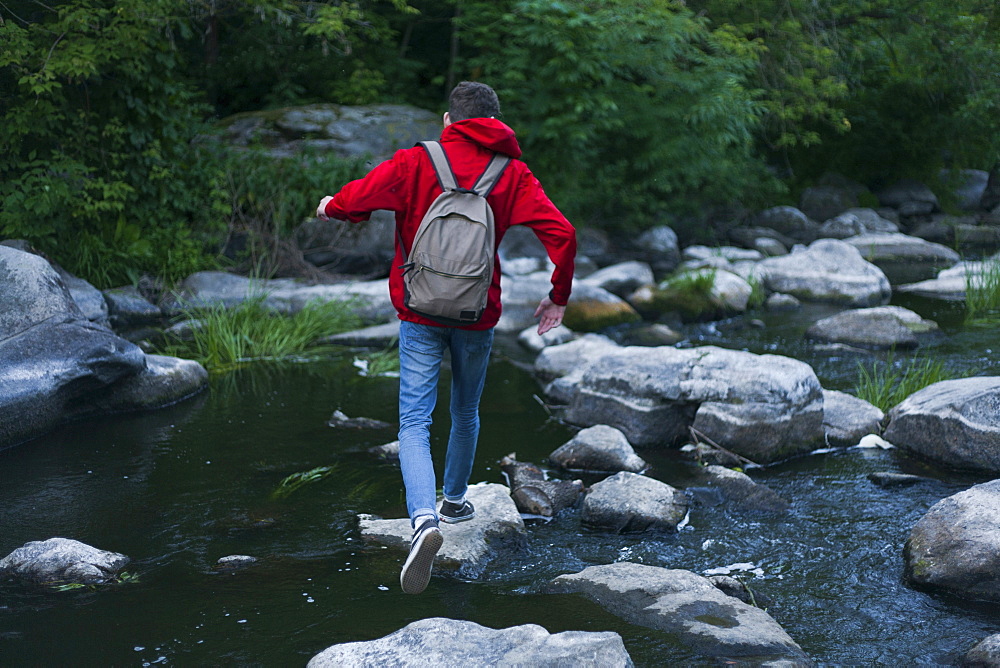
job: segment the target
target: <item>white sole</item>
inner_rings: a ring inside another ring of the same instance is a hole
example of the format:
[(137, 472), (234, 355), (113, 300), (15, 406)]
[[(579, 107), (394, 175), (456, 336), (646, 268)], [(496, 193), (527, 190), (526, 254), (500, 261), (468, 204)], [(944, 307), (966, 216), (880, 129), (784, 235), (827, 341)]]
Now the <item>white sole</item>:
[(407, 559), (402, 568), (400, 579), (401, 587), (406, 594), (418, 594), (424, 591), (429, 582), (434, 560), (443, 543), (443, 537), (439, 529), (433, 528), (424, 532), (410, 551)]

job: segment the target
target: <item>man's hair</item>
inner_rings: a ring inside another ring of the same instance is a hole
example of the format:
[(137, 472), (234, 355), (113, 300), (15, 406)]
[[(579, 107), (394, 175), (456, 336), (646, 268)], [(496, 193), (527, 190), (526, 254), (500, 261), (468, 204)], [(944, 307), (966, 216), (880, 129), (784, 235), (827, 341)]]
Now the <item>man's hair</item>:
[(449, 114), (451, 122), (458, 122), (472, 118), (497, 117), (500, 113), (500, 107), (498, 98), (494, 90), (486, 84), (476, 82), (462, 81), (451, 91), (449, 98)]

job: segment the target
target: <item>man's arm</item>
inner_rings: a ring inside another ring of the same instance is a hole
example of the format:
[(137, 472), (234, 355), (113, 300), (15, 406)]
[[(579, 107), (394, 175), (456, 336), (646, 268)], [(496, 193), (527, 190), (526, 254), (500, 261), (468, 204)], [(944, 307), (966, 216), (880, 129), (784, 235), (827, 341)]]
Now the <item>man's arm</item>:
[(562, 305), (554, 304), (549, 297), (545, 297), (541, 301), (534, 314), (534, 318), (540, 318), (537, 333), (541, 335), (552, 329), (560, 325), (565, 314), (566, 306)]
[(405, 177), (409, 170), (405, 167), (408, 156), (407, 150), (396, 151), (393, 158), (382, 163), (369, 172), (365, 177), (346, 183), (336, 195), (323, 197), (316, 211), (316, 216), (324, 220), (333, 219), (350, 221), (355, 223), (367, 220), (373, 211), (381, 209), (395, 211), (400, 211), (405, 207), (407, 190), (404, 183)]

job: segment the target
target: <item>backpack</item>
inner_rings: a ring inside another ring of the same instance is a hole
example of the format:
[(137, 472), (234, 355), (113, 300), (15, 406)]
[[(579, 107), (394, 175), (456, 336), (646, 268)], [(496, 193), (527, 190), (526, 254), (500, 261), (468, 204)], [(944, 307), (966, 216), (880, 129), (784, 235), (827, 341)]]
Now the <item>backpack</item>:
[(418, 143), (428, 152), (443, 192), (435, 199), (421, 220), (408, 255), (400, 237), (403, 260), (404, 305), (412, 312), (441, 324), (451, 326), (473, 325), (481, 319), (486, 307), (489, 288), (493, 278), (495, 254), (495, 229), (493, 212), (486, 199), (510, 161), (510, 157), (495, 154), (471, 190), (460, 187), (440, 142), (427, 141)]

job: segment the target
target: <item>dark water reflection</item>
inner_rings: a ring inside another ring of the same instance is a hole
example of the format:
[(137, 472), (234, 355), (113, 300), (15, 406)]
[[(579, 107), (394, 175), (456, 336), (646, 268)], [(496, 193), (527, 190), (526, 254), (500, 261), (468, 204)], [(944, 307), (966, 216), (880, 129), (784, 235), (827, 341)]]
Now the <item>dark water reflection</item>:
[[(29, 541), (64, 536), (129, 555), (138, 581), (99, 589), (62, 592), (0, 582), (0, 665), (300, 665), (329, 644), (382, 637), (417, 619), (435, 616), (462, 618), (497, 627), (536, 622), (549, 630), (613, 630), (619, 632), (637, 665), (702, 664), (666, 635), (628, 624), (576, 596), (544, 594), (543, 585), (553, 577), (591, 565), (626, 560), (699, 572), (726, 567), (748, 573), (752, 588), (772, 599), (769, 611), (813, 658), (827, 665), (896, 665), (949, 663), (984, 636), (1000, 631), (1000, 616), (995, 609), (911, 590), (902, 584), (902, 546), (912, 525), (936, 501), (987, 478), (933, 468), (895, 451), (853, 449), (800, 458), (753, 474), (792, 502), (792, 511), (784, 518), (751, 517), (720, 507), (695, 507), (688, 527), (678, 534), (611, 535), (583, 528), (572, 511), (549, 523), (529, 522), (529, 550), (494, 562), (476, 582), (437, 576), (423, 596), (407, 598), (398, 588), (399, 554), (360, 545), (354, 518), (360, 511), (396, 518), (404, 513), (398, 469), (369, 455), (366, 448), (395, 439), (393, 432), (338, 432), (325, 425), (334, 409), (394, 422), (396, 381), (359, 377), (347, 359), (251, 369), (214, 382), (211, 392), (167, 410), (77, 423), (34, 442), (0, 453), (0, 555)], [(499, 346), (484, 398), (483, 435), (474, 480), (502, 482), (497, 460), (514, 451), (520, 460), (540, 462), (572, 432), (551, 420), (533, 396), (539, 388), (518, 363), (526, 357), (508, 342)], [(692, 329), (692, 342), (792, 355), (813, 363), (825, 387), (851, 389), (856, 358), (815, 352), (800, 340), (813, 315), (765, 318), (765, 329), (742, 328), (732, 322)], [(949, 334), (927, 348), (954, 369), (998, 374), (991, 333), (967, 333), (941, 318)], [(670, 452), (641, 452), (653, 465), (650, 475), (682, 487), (694, 484), (697, 471)], [(335, 466), (334, 474), (278, 500), (271, 495), (284, 476), (321, 466)], [(874, 471), (904, 471), (932, 478), (911, 488), (884, 490), (866, 480)], [(215, 571), (215, 560), (230, 554), (254, 554), (261, 562), (235, 574)], [(440, 457), (445, 420), (441, 410), (434, 441)]]

